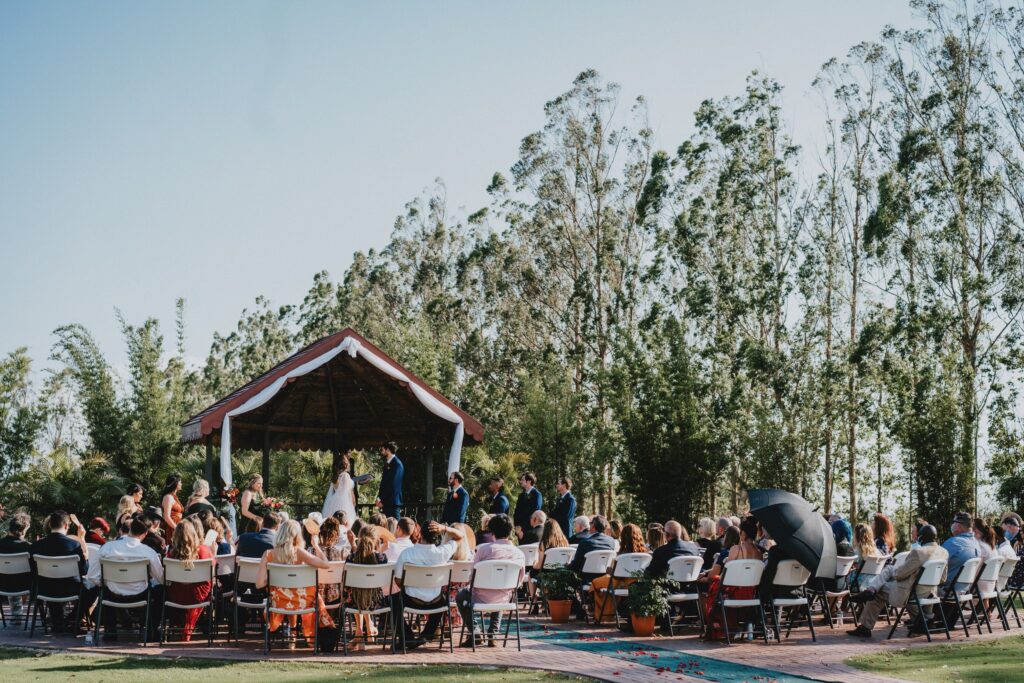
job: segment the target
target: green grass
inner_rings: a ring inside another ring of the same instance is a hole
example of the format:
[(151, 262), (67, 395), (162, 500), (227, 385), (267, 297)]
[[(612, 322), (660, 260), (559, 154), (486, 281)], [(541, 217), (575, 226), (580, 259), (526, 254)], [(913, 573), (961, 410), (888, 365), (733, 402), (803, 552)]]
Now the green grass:
[(221, 682), (272, 680), (276, 683), (311, 682), (352, 678), (370, 683), (386, 683), (407, 682), (412, 676), (416, 681), (455, 682), (568, 681), (585, 679), (538, 671), (518, 669), (464, 667), (445, 665), (380, 666), (351, 664), (340, 657), (333, 663), (243, 662), (190, 658), (101, 656), (4, 647), (0, 647), (0, 670), (7, 681), (67, 681), (82, 682), (117, 681), (182, 683), (189, 680), (203, 680)]
[(845, 661), (848, 665), (864, 670), (904, 679), (932, 683), (989, 683), (1018, 682), (1024, 680), (1022, 668), (1022, 654), (1024, 646), (1024, 636), (1012, 636), (989, 641), (952, 645), (941, 645), (895, 650), (854, 657)]

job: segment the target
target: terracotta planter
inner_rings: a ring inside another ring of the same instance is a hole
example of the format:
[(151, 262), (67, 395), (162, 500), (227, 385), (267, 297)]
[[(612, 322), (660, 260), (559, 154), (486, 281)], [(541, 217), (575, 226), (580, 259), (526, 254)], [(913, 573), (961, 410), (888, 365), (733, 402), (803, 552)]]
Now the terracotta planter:
[(635, 636), (643, 637), (649, 637), (653, 635), (656, 616), (640, 616), (635, 614), (631, 614), (631, 620)]
[(568, 622), (572, 604), (572, 600), (553, 600), (549, 599), (547, 602), (552, 621), (555, 623), (561, 623), (563, 624)]

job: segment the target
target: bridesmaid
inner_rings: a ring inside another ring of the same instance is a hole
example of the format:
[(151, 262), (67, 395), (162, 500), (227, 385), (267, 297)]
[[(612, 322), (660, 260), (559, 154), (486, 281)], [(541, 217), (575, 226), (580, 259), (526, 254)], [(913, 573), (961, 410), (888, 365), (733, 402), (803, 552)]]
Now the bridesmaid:
[(182, 487), (182, 477), (177, 474), (169, 474), (161, 493), (161, 507), (163, 519), (163, 527), (165, 539), (169, 541), (172, 537), (175, 529), (182, 519), (184, 508), (177, 496)]
[(240, 498), (240, 513), (242, 517), (242, 522), (240, 532), (258, 531), (262, 524), (262, 516), (259, 512), (259, 505), (263, 498), (263, 477), (258, 474), (252, 474)]

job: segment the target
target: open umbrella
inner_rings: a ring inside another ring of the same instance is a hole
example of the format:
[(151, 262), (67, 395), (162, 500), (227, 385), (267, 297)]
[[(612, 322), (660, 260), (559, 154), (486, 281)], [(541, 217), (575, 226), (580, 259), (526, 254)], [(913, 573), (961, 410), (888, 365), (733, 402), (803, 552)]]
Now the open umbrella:
[(751, 514), (757, 518), (765, 529), (790, 557), (798, 561), (817, 577), (834, 578), (836, 570), (836, 546), (830, 525), (808, 502), (799, 495), (780, 489), (750, 489), (748, 493)]

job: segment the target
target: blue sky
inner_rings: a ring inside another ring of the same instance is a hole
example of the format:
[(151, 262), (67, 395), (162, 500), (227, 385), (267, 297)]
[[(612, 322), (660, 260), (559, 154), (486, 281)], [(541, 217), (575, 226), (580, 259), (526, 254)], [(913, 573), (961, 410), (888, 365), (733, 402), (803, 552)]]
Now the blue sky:
[(214, 331), (232, 329), (242, 309), (263, 293), (276, 304), (300, 302), (315, 272), (325, 269), (340, 278), (355, 251), (384, 246), (401, 207), (441, 176), (452, 206), (475, 210), (486, 203), (485, 188), (493, 172), (512, 165), (521, 138), (542, 125), (543, 103), (567, 89), (580, 70), (593, 67), (623, 87), (623, 101), (646, 95), (658, 146), (671, 150), (692, 131), (692, 113), (702, 99), (742, 92), (744, 78), (755, 67), (785, 85), (787, 113), (794, 137), (812, 149), (823, 118), (810, 84), (821, 63), (859, 41), (875, 38), (885, 24), (906, 26), (913, 20), (903, 0), (747, 2), (407, 2), (76, 3), (6, 0), (0, 8), (0, 354), (27, 345), (33, 357), (45, 362), (56, 326), (74, 321), (87, 325), (115, 365), (125, 358), (114, 308), (133, 323), (158, 316), (171, 344), (175, 298), (187, 298), (188, 355), (204, 357)]

